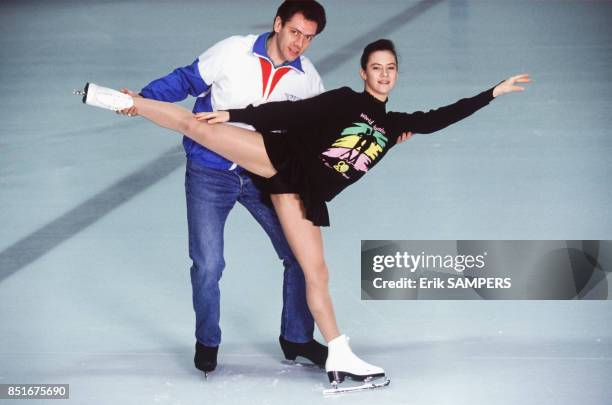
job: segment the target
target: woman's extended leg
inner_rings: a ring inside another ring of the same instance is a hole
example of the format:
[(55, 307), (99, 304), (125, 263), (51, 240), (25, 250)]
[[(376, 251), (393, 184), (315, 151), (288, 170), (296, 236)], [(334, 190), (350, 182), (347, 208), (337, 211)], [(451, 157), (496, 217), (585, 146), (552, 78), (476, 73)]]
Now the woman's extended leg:
[(323, 253), (323, 243), (320, 228), (304, 217), (303, 203), (297, 194), (274, 194), (271, 198), (288, 242), (296, 258), (303, 269), (306, 282), (306, 290), (308, 306), (319, 329), (327, 342), (336, 338), (339, 334), (328, 286), (329, 276)]
[(175, 104), (135, 97), (134, 103), (139, 115), (163, 127), (182, 133), (200, 144), (243, 167), (253, 173), (266, 178), (272, 177), (276, 172), (266, 152), (262, 137), (260, 133), (225, 124), (209, 124), (196, 120), (191, 112)]

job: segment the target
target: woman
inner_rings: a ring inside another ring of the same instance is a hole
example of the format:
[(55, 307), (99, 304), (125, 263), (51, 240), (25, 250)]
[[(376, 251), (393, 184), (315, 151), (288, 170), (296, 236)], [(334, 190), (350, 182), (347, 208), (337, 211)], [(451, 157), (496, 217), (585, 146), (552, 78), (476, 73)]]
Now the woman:
[[(334, 388), (347, 377), (362, 381), (385, 376), (384, 369), (366, 363), (352, 353), (346, 337), (339, 333), (328, 288), (328, 272), (323, 255), (323, 246), (320, 227), (330, 225), (325, 203), (360, 178), (380, 160), (396, 143), (398, 136), (405, 132), (432, 133), (470, 115), (500, 95), (524, 89), (516, 84), (531, 82), (528, 75), (514, 76), (475, 96), (429, 112), (399, 113), (386, 111), (385, 104), (395, 84), (398, 72), (397, 55), (391, 40), (378, 40), (365, 47), (361, 60), (360, 75), (364, 82), (364, 93), (358, 93), (346, 87), (330, 91), (308, 100), (270, 103), (244, 109), (194, 114), (176, 105), (129, 96), (90, 84), (83, 102), (116, 110), (135, 106), (139, 114), (159, 125), (181, 133), (261, 177), (263, 186), (270, 192), (272, 201), (290, 245), (305, 274), (308, 305), (318, 327), (330, 347), (325, 369)], [(260, 132), (255, 132), (229, 125), (215, 125), (230, 121), (252, 124)]]

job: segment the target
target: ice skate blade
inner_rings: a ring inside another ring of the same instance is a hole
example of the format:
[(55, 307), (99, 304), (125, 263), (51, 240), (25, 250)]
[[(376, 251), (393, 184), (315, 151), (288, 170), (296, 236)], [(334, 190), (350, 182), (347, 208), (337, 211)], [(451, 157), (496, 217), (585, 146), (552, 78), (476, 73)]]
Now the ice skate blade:
[(87, 93), (89, 88), (89, 82), (87, 82), (84, 87), (83, 90), (75, 90), (73, 91), (73, 95), (75, 95), (80, 96), (83, 104), (86, 104)]
[(333, 395), (351, 392), (355, 392), (368, 390), (372, 389), (381, 388), (390, 385), (390, 378), (386, 378), (381, 382), (369, 381), (365, 381), (362, 385), (349, 387), (338, 387), (336, 383), (334, 388), (327, 389), (323, 391), (323, 395)]

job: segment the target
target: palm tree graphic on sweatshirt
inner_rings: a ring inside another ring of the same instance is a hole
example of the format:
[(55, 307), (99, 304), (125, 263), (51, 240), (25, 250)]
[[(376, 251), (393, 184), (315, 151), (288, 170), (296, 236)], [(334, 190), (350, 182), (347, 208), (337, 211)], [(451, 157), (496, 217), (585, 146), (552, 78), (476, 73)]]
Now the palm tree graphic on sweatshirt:
[(341, 138), (337, 139), (330, 148), (323, 152), (324, 155), (338, 160), (331, 166), (340, 173), (346, 173), (351, 167), (358, 171), (367, 172), (371, 162), (375, 160), (387, 144), (388, 140), (381, 132), (375, 130), (369, 125), (362, 123), (353, 123), (353, 126), (344, 129), (341, 134)]

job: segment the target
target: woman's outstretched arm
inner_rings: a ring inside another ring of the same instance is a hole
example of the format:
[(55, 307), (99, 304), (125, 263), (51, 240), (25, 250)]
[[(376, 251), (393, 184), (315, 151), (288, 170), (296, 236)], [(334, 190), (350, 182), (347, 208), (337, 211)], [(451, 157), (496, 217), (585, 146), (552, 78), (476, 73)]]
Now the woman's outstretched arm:
[(200, 144), (243, 167), (250, 172), (266, 178), (273, 176), (276, 172), (269, 159), (260, 133), (229, 125), (211, 125), (205, 122), (198, 121), (191, 112), (175, 104), (135, 97), (134, 102), (138, 114), (160, 126), (183, 134)]
[(419, 111), (412, 113), (390, 113), (396, 123), (397, 130), (403, 131), (411, 131), (415, 133), (422, 133), (426, 134), (438, 131), (471, 115), (488, 104), (495, 98), (504, 94), (524, 90), (523, 87), (516, 85), (516, 83), (527, 83), (532, 82), (528, 74), (513, 76), (493, 87), (473, 97), (462, 99), (452, 104), (433, 110), (426, 112)]

